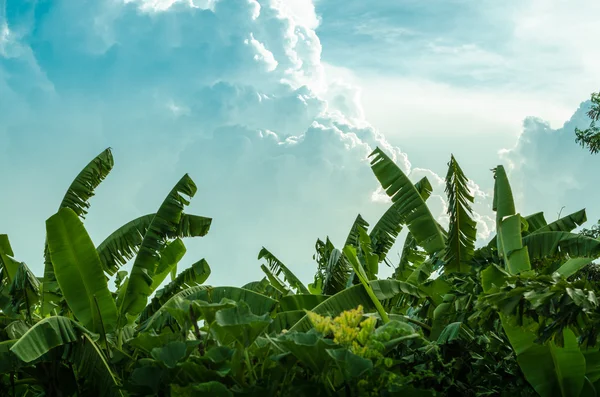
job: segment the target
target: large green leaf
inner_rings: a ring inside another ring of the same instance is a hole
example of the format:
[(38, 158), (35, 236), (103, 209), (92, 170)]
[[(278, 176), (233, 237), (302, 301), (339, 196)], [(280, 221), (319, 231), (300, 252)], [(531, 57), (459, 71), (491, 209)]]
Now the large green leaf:
[(289, 284), (293, 288), (295, 288), (297, 293), (304, 294), (309, 294), (309, 292), (305, 285), (295, 276), (293, 272), (286, 267), (283, 263), (268, 250), (264, 246), (259, 253), (258, 259), (265, 259), (270, 269), (276, 277), (283, 273), (285, 279)]
[(14, 254), (7, 234), (0, 234), (0, 254), (4, 254), (10, 256), (14, 256)]
[(340, 250), (336, 249), (328, 237), (325, 242), (318, 240), (315, 247), (316, 253), (313, 258), (318, 262), (318, 271), (315, 279), (315, 283), (321, 282), (321, 292), (326, 295), (332, 295), (344, 289), (350, 276), (351, 269)]
[(504, 329), (517, 356), (517, 361), (527, 380), (542, 397), (549, 397), (560, 396), (564, 397), (579, 396), (583, 387), (586, 370), (586, 363), (585, 358), (581, 352), (576, 337), (571, 330), (567, 328), (563, 330), (564, 347), (560, 347), (551, 341), (543, 345), (535, 343), (536, 335), (533, 328), (537, 327), (537, 323), (528, 323), (522, 327), (517, 326), (514, 322), (516, 320), (503, 317), (502, 321)]
[(274, 341), (283, 351), (289, 352), (306, 367), (311, 369), (315, 374), (323, 373), (331, 363), (331, 359), (327, 352), (328, 349), (335, 349), (340, 347), (332, 341), (324, 338), (314, 331), (309, 333), (297, 332), (292, 332), (281, 335)]
[(240, 301), (235, 307), (223, 309), (216, 312), (215, 319), (211, 326), (211, 331), (219, 341), (221, 345), (226, 345), (235, 342), (247, 349), (256, 339), (269, 325), (272, 321), (269, 314), (258, 315), (252, 312), (249, 306), (244, 301)]
[(183, 195), (193, 197), (196, 192), (197, 188), (191, 178), (186, 173), (171, 191), (160, 207), (147, 230), (132, 268), (124, 297), (119, 310), (120, 322), (123, 323), (136, 317), (146, 306), (148, 297), (152, 292), (151, 286), (160, 258), (160, 253), (166, 245), (168, 236), (176, 233), (182, 214), (184, 206), (190, 203)]
[(352, 225), (348, 235), (344, 244), (344, 247), (350, 245), (358, 248), (360, 236), (360, 231), (361, 229), (365, 231), (370, 227), (368, 223), (359, 213)]
[(62, 208), (59, 212), (47, 220), (46, 227), (49, 251), (54, 265), (56, 277), (68, 305), (80, 322), (87, 328), (97, 333), (112, 332), (116, 327), (117, 313), (115, 303), (109, 289), (95, 248), (81, 221), (75, 212), (68, 208)]
[(282, 297), (279, 301), (280, 306), (282, 311), (305, 310), (310, 310), (328, 298), (328, 296), (324, 295), (302, 294), (296, 295), (290, 295)]
[(476, 236), (476, 223), (472, 217), (473, 215), (471, 205), (474, 201), (474, 197), (469, 191), (467, 178), (453, 156), (448, 165), (449, 169), (446, 178), (446, 191), (448, 198), (448, 212), (450, 219), (450, 224), (444, 257), (445, 264), (443, 269), (447, 273), (457, 272), (459, 273), (468, 271), (474, 252)]
[(161, 289), (157, 291), (149, 304), (140, 314), (140, 322), (146, 321), (151, 316), (174, 295), (183, 290), (204, 283), (210, 275), (211, 271), (207, 262), (203, 259), (193, 264), (190, 268), (189, 268), (182, 271), (176, 278)]
[[(421, 265), (426, 258), (426, 253), (420, 250), (416, 241), (412, 234), (409, 231), (406, 236), (398, 265), (392, 277), (403, 282), (411, 275), (415, 268)], [(427, 178), (425, 177), (415, 184), (415, 187), (425, 202), (429, 197), (432, 192), (432, 188)]]
[(9, 289), (9, 293), (11, 297), (13, 307), (18, 308), (22, 305), (24, 305), (27, 312), (28, 317), (31, 318), (30, 308), (34, 305), (38, 303), (40, 296), (40, 282), (34, 275), (26, 265), (25, 263), (21, 263), (18, 268), (10, 285)]
[[(404, 281), (408, 279), (408, 277), (422, 265), (426, 258), (426, 253), (418, 248), (416, 241), (410, 232), (406, 236), (399, 263), (392, 277), (397, 280)], [(429, 277), (430, 271), (425, 278), (426, 279)]]
[(507, 269), (512, 274), (517, 274), (531, 269), (529, 254), (527, 247), (523, 243), (521, 235), (521, 229), (522, 219), (520, 215), (516, 214), (517, 215), (508, 216), (500, 221), (499, 230), (498, 234), (502, 243), (502, 252)]
[(204, 301), (210, 303), (220, 303), (224, 298), (238, 302), (243, 301), (248, 305), (252, 313), (259, 315), (272, 312), (275, 307), (277, 301), (261, 294), (241, 288), (230, 287), (195, 286), (183, 290), (173, 296), (142, 324), (139, 331), (144, 331), (150, 329), (162, 329), (170, 320), (169, 309), (181, 307), (183, 301)]
[(545, 219), (543, 212), (539, 212), (525, 217), (526, 222), (527, 220), (528, 226), (528, 233), (532, 233), (538, 230), (547, 225), (547, 221)]
[[(97, 250), (103, 265), (105, 271), (111, 276), (115, 274), (121, 266), (125, 264), (134, 257), (137, 253), (145, 235), (156, 214), (148, 214), (135, 219), (127, 223), (116, 230), (110, 235), (98, 246)], [(182, 213), (176, 230), (169, 230), (166, 235), (170, 238), (201, 237), (206, 235), (209, 231), (212, 219), (200, 216)]]
[(84, 395), (96, 395), (100, 397), (115, 397), (124, 395), (119, 389), (119, 383), (116, 375), (111, 369), (108, 361), (104, 354), (94, 340), (87, 334), (84, 333), (78, 344), (74, 344), (73, 349), (69, 350), (70, 354), (66, 359), (70, 362), (78, 375), (83, 386), (80, 392)]
[(284, 330), (288, 330), (305, 316), (306, 312), (303, 310), (294, 310), (290, 311), (285, 311), (277, 313), (273, 319), (273, 322), (269, 325), (268, 332), (273, 333), (279, 334)]
[(538, 232), (528, 235), (523, 238), (523, 244), (527, 246), (530, 258), (542, 258), (555, 255), (559, 253), (568, 255), (572, 258), (579, 258), (583, 257), (593, 259), (600, 256), (600, 241), (593, 238), (578, 234), (566, 232), (545, 231), (547, 232)]
[(410, 180), (400, 169), (384, 152), (378, 148), (369, 156), (374, 158), (371, 162), (372, 169), (375, 175), (394, 203), (399, 202), (398, 208), (398, 212), (403, 218), (402, 223), (407, 224), (410, 231), (419, 245), (423, 247), (430, 254), (443, 250), (445, 246), (443, 233), (420, 194)]
[(177, 266), (178, 262), (182, 259), (186, 252), (185, 245), (181, 239), (178, 238), (167, 244), (160, 254), (160, 258), (151, 288), (152, 292), (156, 290), (165, 279)]
[(48, 352), (53, 348), (77, 341), (85, 334), (90, 332), (74, 321), (68, 318), (59, 316), (53, 316), (41, 320), (26, 332), (10, 349), (18, 358), (27, 363), (28, 363), (40, 357)]
[(575, 229), (580, 226), (587, 221), (587, 218), (585, 209), (576, 212), (568, 215), (535, 230), (535, 233), (555, 231), (569, 232)]
[(87, 210), (90, 206), (89, 199), (94, 196), (94, 191), (107, 176), (114, 166), (114, 162), (111, 149), (107, 148), (84, 167), (82, 171), (77, 176), (69, 187), (58, 209), (65, 208), (69, 208), (74, 211), (77, 215), (83, 218), (86, 214)]
[[(318, 314), (328, 316), (335, 317), (344, 311), (354, 309), (361, 304), (366, 312), (375, 311), (376, 308), (371, 298), (362, 284), (358, 284), (333, 295), (310, 311)], [(390, 280), (378, 280), (370, 281), (369, 284), (376, 298), (381, 301), (393, 298), (401, 293), (420, 298), (426, 296), (416, 287), (407, 283), (389, 279)], [(305, 317), (292, 327), (290, 331), (306, 332), (312, 328), (310, 320)]]
[(525, 221), (520, 215), (516, 213), (512, 191), (505, 171), (503, 166), (499, 165), (493, 170), (495, 179), (493, 205), (493, 209), (496, 213), (497, 241), (498, 252), (504, 259), (506, 267), (511, 274), (516, 274), (531, 269), (527, 248), (523, 246), (521, 230)]
[(560, 267), (556, 272), (566, 278), (567, 278), (576, 273), (583, 268), (591, 263), (591, 260), (588, 258), (571, 258), (564, 263)]
[[(59, 209), (65, 208), (69, 208), (75, 212), (79, 217), (84, 218), (90, 205), (89, 201), (94, 195), (94, 191), (99, 185), (108, 175), (114, 166), (114, 162), (111, 149), (107, 148), (83, 168), (73, 181), (67, 190), (60, 204)], [(44, 309), (47, 305), (47, 301), (53, 300), (52, 296), (58, 292), (58, 286), (54, 273), (54, 269), (46, 242), (44, 250), (44, 281), (43, 285), (42, 308), (43, 314), (45, 314)]]

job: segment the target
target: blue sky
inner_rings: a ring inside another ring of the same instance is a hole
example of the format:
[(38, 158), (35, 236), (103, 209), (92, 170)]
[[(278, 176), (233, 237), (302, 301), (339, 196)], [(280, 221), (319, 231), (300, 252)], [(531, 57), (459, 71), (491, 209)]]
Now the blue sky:
[(239, 285), (262, 277), (256, 255), (264, 244), (308, 282), (316, 270), (312, 258), (315, 239), (329, 236), (340, 246), (357, 212), (374, 223), (387, 207), (365, 157), (376, 146), (383, 147), (414, 180), (427, 174), (438, 193), (430, 200), (434, 213), (444, 222), (443, 174), (452, 151), (473, 183), (481, 242), (494, 227), (490, 208), (492, 179), (489, 169), (500, 163), (508, 165), (523, 214), (543, 209), (552, 220), (563, 205), (568, 212), (588, 206), (590, 221), (600, 217), (593, 200), (600, 189), (594, 178), (600, 160), (573, 144), (573, 127), (586, 124), (584, 100), (600, 85), (600, 55), (589, 38), (600, 34), (596, 19), (600, 6), (587, 1), (477, 1), (239, 0), (167, 1), (81, 0), (0, 0), (0, 178), (4, 187), (0, 202), (0, 230), (9, 234), (17, 256), (41, 274), (44, 221), (55, 212), (67, 186), (82, 166), (106, 147), (113, 147), (116, 167), (98, 190), (85, 225), (96, 244), (125, 221), (156, 210), (174, 183), (187, 171), (200, 188), (188, 211), (215, 218), (209, 237), (186, 241), (188, 251), (183, 266), (205, 257), (213, 269), (212, 284)]

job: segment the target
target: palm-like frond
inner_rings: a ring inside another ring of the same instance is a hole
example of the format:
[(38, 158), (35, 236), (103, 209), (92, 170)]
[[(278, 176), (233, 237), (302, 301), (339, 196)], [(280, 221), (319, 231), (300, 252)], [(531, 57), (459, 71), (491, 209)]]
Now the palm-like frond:
[[(114, 160), (112, 154), (111, 149), (107, 148), (83, 168), (73, 181), (67, 190), (58, 208), (69, 208), (75, 212), (82, 220), (85, 216), (90, 206), (89, 200), (94, 196), (94, 191), (104, 179), (108, 176), (114, 165)], [(59, 287), (54, 274), (54, 270), (46, 242), (44, 250), (44, 282), (42, 286), (43, 291), (42, 296), (42, 314), (45, 314), (45, 308), (54, 295), (59, 294)]]
[(32, 362), (47, 353), (54, 348), (78, 341), (81, 336), (90, 332), (73, 320), (62, 316), (53, 316), (44, 319), (38, 322), (23, 335), (10, 349), (19, 359), (26, 363)]
[(600, 241), (593, 238), (574, 233), (551, 231), (537, 232), (524, 237), (522, 242), (528, 249), (530, 258), (535, 259), (550, 257), (559, 254), (567, 255), (571, 258), (587, 258), (594, 259), (600, 257)]
[[(98, 253), (103, 264), (103, 267), (106, 273), (112, 276), (117, 272), (120, 267), (124, 265), (136, 255), (146, 233), (156, 214), (148, 214), (135, 219), (125, 224), (116, 230), (103, 241), (97, 248)], [(166, 235), (170, 238), (201, 237), (206, 235), (209, 231), (212, 219), (200, 216), (182, 213), (181, 217), (176, 229), (168, 231)]]
[(89, 162), (77, 176), (69, 187), (59, 207), (60, 208), (71, 208), (76, 214), (82, 218), (87, 214), (87, 210), (90, 206), (89, 199), (94, 196), (94, 191), (101, 182), (105, 179), (112, 169), (114, 165), (113, 158), (110, 147), (98, 155), (90, 163)]
[(209, 276), (210, 276), (211, 270), (207, 262), (203, 259), (202, 259), (180, 273), (176, 278), (161, 289), (157, 291), (151, 301), (141, 313), (140, 316), (140, 322), (144, 322), (150, 317), (173, 296), (181, 291), (204, 283)]
[(367, 221), (359, 214), (358, 215), (352, 225), (348, 235), (344, 244), (344, 247), (350, 245), (358, 248), (359, 244), (360, 234), (359, 229), (368, 230), (369, 225)]
[(392, 278), (400, 281), (406, 280), (417, 267), (421, 265), (426, 258), (426, 254), (424, 251), (420, 251), (415, 239), (410, 232), (406, 236), (399, 263), (392, 276)]
[(30, 270), (25, 263), (20, 263), (20, 264), (9, 288), (9, 293), (11, 297), (13, 307), (18, 308), (22, 305), (24, 305), (30, 319), (31, 316), (30, 308), (39, 301), (40, 295), (40, 282)]
[(344, 289), (349, 278), (351, 269), (345, 261), (341, 252), (335, 248), (331, 241), (327, 238), (325, 242), (319, 239), (316, 241), (316, 254), (312, 257), (317, 261), (318, 267), (317, 274), (315, 277), (315, 282), (321, 279), (322, 285), (322, 293), (326, 295), (331, 295)]
[(574, 213), (568, 215), (548, 224), (541, 227), (535, 230), (535, 233), (548, 232), (570, 232), (580, 226), (587, 221), (587, 218), (585, 208)]
[(450, 224), (444, 257), (445, 262), (444, 269), (446, 273), (459, 272), (464, 272), (468, 269), (469, 263), (474, 254), (476, 235), (476, 223), (472, 217), (472, 210), (471, 205), (474, 201), (474, 197), (471, 194), (467, 185), (468, 180), (453, 155), (448, 165), (449, 169), (446, 178), (446, 191), (449, 203), (448, 208), (448, 213), (450, 217)]
[(384, 152), (377, 148), (369, 157), (374, 157), (371, 163), (372, 170), (386, 192), (391, 198), (394, 203), (399, 202), (398, 208), (398, 212), (402, 217), (402, 223), (407, 224), (409, 229), (420, 246), (421, 246), (430, 254), (443, 250), (445, 246), (444, 238), (443, 234), (422, 197), (410, 180), (400, 169)]
[(258, 259), (266, 259), (269, 269), (273, 272), (276, 277), (283, 273), (285, 279), (289, 284), (293, 288), (295, 288), (297, 293), (304, 294), (309, 294), (310, 292), (302, 282), (296, 277), (292, 271), (288, 268), (276, 257), (268, 250), (264, 246), (259, 253)]
[(176, 233), (182, 216), (183, 208), (190, 203), (183, 195), (193, 197), (196, 192), (197, 188), (191, 178), (186, 173), (171, 191), (160, 207), (147, 230), (133, 265), (127, 285), (127, 289), (119, 311), (121, 322), (125, 321), (125, 316), (136, 317), (145, 307), (150, 294), (154, 275), (159, 261), (159, 254), (165, 246), (168, 236)]

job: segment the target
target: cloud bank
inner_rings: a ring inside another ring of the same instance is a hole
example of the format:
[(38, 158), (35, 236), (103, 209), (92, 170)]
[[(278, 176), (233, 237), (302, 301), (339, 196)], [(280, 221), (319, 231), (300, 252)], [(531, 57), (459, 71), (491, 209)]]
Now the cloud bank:
[(501, 159), (508, 164), (514, 192), (524, 213), (544, 211), (549, 221), (557, 218), (559, 213), (565, 215), (586, 207), (590, 224), (596, 222), (600, 217), (600, 212), (596, 199), (600, 193), (597, 174), (600, 167), (600, 156), (591, 155), (587, 150), (575, 143), (574, 129), (589, 127), (590, 120), (587, 115), (590, 105), (588, 101), (581, 104), (575, 113), (561, 128), (553, 129), (543, 120), (533, 117), (527, 118), (523, 124), (523, 131), (514, 147), (500, 152)]
[[(328, 235), (340, 246), (357, 212), (374, 223), (389, 205), (372, 198), (378, 185), (366, 157), (376, 146), (383, 148), (408, 173), (412, 167), (406, 155), (365, 120), (356, 89), (324, 73), (314, 5), (310, 1), (244, 0), (194, 1), (51, 1), (6, 1), (0, 9), (0, 177), (12, 193), (0, 198), (1, 230), (10, 234), (17, 255), (40, 274), (45, 221), (55, 210), (67, 186), (82, 166), (105, 147), (113, 146), (117, 167), (98, 190), (85, 224), (96, 244), (122, 223), (155, 209), (184, 172), (189, 172), (200, 188), (188, 212), (214, 217), (211, 233), (203, 239), (187, 240), (188, 252), (184, 266), (204, 256), (213, 267), (212, 283), (238, 285), (262, 277), (255, 256), (264, 244), (308, 282), (316, 269), (311, 259), (316, 238)], [(426, 174), (442, 195), (441, 179), (429, 171), (413, 169), (410, 177), (415, 180)], [(440, 195), (431, 198), (437, 215), (442, 215), (445, 204)], [(481, 217), (482, 224), (489, 229), (488, 219)]]

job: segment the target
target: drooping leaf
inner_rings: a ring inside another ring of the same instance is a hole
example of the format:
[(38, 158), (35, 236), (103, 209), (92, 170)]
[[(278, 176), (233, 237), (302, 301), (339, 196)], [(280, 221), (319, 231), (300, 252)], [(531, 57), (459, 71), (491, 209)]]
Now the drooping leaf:
[(400, 169), (384, 152), (378, 148), (369, 156), (374, 158), (371, 162), (371, 166), (375, 175), (394, 203), (399, 202), (398, 213), (402, 215), (403, 219), (403, 224), (406, 224), (419, 245), (423, 247), (430, 254), (443, 250), (445, 246), (444, 236), (437, 223), (431, 213), (424, 200), (409, 179)]
[(117, 379), (117, 375), (112, 371), (105, 355), (91, 337), (87, 334), (83, 334), (81, 340), (74, 345), (70, 355), (66, 358), (71, 364), (83, 382), (81, 393), (89, 395), (93, 394), (102, 397), (120, 397), (123, 395), (119, 388), (120, 385)]
[(545, 231), (541, 232), (537, 232), (523, 237), (523, 244), (527, 246), (530, 258), (542, 258), (555, 255), (559, 253), (568, 255), (572, 258), (587, 258), (594, 259), (600, 256), (600, 241), (593, 238), (578, 234), (566, 232)]
[(46, 229), (50, 254), (54, 266), (56, 278), (69, 307), (85, 327), (99, 334), (110, 332), (116, 328), (117, 313), (116, 306), (107, 284), (107, 280), (104, 274), (95, 248), (81, 221), (71, 209), (64, 208), (47, 220)]
[(12, 300), (12, 305), (17, 308), (22, 305), (24, 305), (29, 317), (32, 315), (29, 312), (31, 307), (36, 304), (37, 304), (40, 298), (40, 283), (30, 270), (25, 263), (21, 263), (18, 268), (8, 290)]
[(469, 191), (467, 178), (453, 156), (448, 165), (449, 169), (446, 178), (446, 191), (448, 198), (448, 214), (450, 218), (450, 224), (444, 257), (445, 264), (444, 269), (445, 273), (462, 272), (466, 272), (469, 268), (469, 264), (474, 254), (476, 235), (476, 223), (472, 217), (473, 215), (471, 205), (474, 201), (474, 198)]
[(59, 316), (53, 316), (44, 319), (38, 322), (23, 335), (10, 349), (18, 358), (27, 363), (28, 363), (40, 357), (48, 352), (53, 348), (77, 341), (85, 334), (90, 332), (74, 321), (65, 317)]
[(164, 249), (168, 236), (176, 233), (182, 214), (184, 206), (190, 204), (184, 196), (193, 197), (197, 189), (190, 177), (186, 174), (174, 187), (160, 207), (147, 230), (132, 268), (124, 297), (119, 308), (119, 313), (122, 323), (128, 318), (135, 318), (146, 306), (148, 297), (152, 292), (151, 288), (156, 270), (160, 259), (159, 253)]
[(309, 294), (308, 290), (300, 280), (295, 276), (293, 272), (286, 267), (278, 258), (273, 255), (270, 251), (263, 247), (259, 253), (258, 259), (265, 259), (271, 271), (277, 276), (283, 274), (285, 279), (289, 284), (293, 288), (295, 288), (297, 293), (302, 294)]

